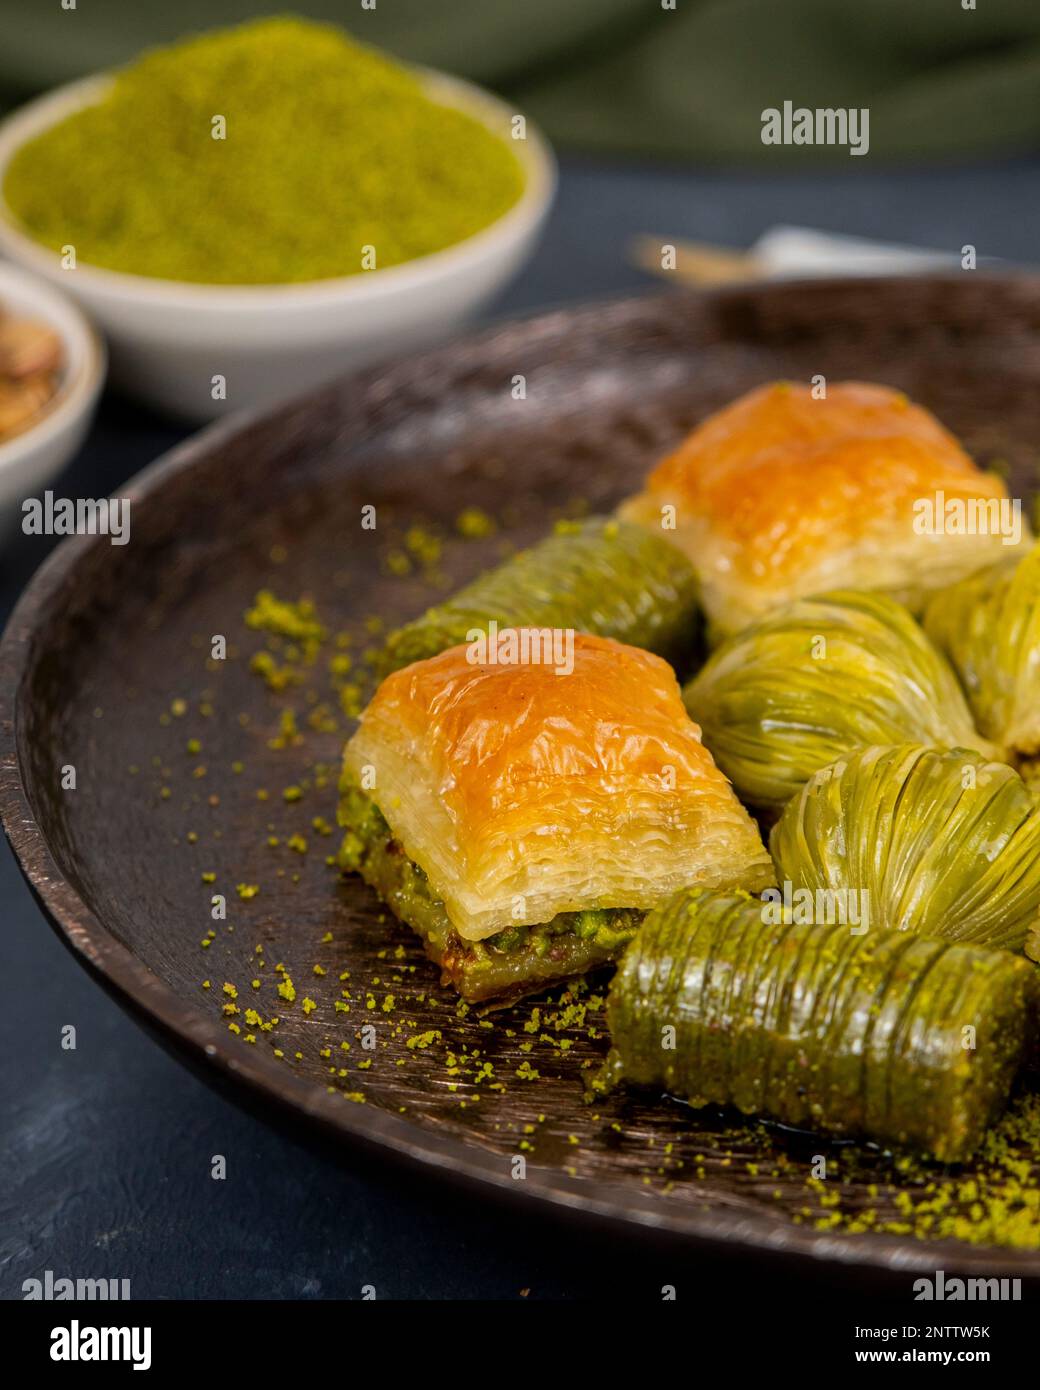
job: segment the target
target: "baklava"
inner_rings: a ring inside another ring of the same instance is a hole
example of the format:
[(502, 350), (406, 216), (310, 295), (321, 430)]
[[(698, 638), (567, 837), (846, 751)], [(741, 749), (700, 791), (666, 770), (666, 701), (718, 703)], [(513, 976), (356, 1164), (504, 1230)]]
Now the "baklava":
[[(571, 645), (561, 662), (531, 659), (511, 663), (476, 639), (391, 674), (382, 682), (345, 751), (339, 818), (345, 832), (339, 863), (362, 874), (399, 918), (416, 930), (444, 975), (469, 1001), (506, 1000), (612, 960), (635, 933), (644, 914), (689, 884), (757, 890), (774, 883), (772, 865), (755, 825), (714, 763), (684, 705), (671, 667), (648, 652), (589, 634), (569, 634)], [(511, 634), (550, 655), (547, 634), (521, 628)]]
[(650, 476), (643, 492), (622, 505), (619, 514), (677, 542), (699, 572), (703, 604), (714, 632), (729, 633), (790, 600), (839, 588), (881, 591), (919, 611), (928, 595), (1029, 544), (1029, 526), (999, 477), (979, 470), (954, 437), (927, 411), (888, 387), (854, 382), (828, 384), (820, 399), (812, 386), (781, 382), (758, 388), (704, 421)]

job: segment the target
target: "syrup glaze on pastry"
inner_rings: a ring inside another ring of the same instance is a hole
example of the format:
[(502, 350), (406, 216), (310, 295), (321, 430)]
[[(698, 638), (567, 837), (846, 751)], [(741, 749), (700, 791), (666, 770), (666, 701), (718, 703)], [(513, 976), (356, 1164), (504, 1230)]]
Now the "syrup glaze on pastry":
[(828, 384), (825, 398), (815, 399), (810, 386), (781, 382), (758, 388), (707, 419), (651, 473), (644, 491), (621, 506), (619, 515), (671, 536), (699, 570), (705, 609), (716, 631), (731, 632), (790, 599), (842, 588), (885, 592), (919, 612), (928, 594), (1029, 544), (1025, 522), (1013, 547), (1000, 533), (961, 534), (936, 526), (930, 533), (919, 525), (919, 504), (939, 499), (939, 509), (1009, 504), (1001, 479), (981, 471), (934, 416), (889, 387), (855, 382)]
[(380, 686), (345, 752), (345, 771), (374, 801), (404, 853), (422, 870), (461, 939), (478, 942), (514, 926), (547, 923), (561, 914), (600, 908), (648, 910), (690, 883), (758, 889), (773, 882), (771, 865), (756, 828), (711, 757), (685, 710), (673, 670), (657, 656), (601, 637), (573, 634), (573, 668), (567, 675), (537, 661), (514, 665), (474, 659), (473, 648), (461, 645), (390, 675)]

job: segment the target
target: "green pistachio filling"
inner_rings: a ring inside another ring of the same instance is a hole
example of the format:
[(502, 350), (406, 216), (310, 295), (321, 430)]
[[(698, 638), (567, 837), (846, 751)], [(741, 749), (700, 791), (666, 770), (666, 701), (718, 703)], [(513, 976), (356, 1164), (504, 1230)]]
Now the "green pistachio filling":
[(597, 517), (580, 523), (562, 523), (554, 534), (475, 579), (472, 583), (389, 636), (382, 663), (388, 672), (469, 641), (472, 630), (485, 630), (492, 620), (502, 628), (564, 628), (609, 638), (665, 656), (682, 669), (694, 658), (699, 624), (697, 576), (689, 562), (676, 547), (632, 524)]
[(944, 1162), (961, 1162), (975, 1151), (1006, 1104), (1011, 1085), (1033, 1041), (1040, 984), (1032, 964), (1005, 951), (980, 949), (889, 930), (854, 934), (845, 927), (766, 921), (761, 905), (744, 894), (691, 889), (648, 915), (611, 984), (607, 1015), (613, 1042), (606, 1078), (660, 1087), (697, 1105), (731, 1105), (748, 1114), (764, 1114), (798, 1127), (920, 1150)]
[(375, 803), (347, 776), (341, 781), (338, 820), (344, 834), (337, 861), (344, 872), (357, 872), (379, 895), (396, 917), (418, 933), (430, 958), (442, 968), (442, 976), (470, 1002), (503, 1004), (548, 985), (614, 961), (634, 935), (645, 914), (637, 909), (600, 908), (561, 914), (544, 924), (512, 926), (483, 941), (467, 942), (457, 934), (423, 870), (405, 855)]

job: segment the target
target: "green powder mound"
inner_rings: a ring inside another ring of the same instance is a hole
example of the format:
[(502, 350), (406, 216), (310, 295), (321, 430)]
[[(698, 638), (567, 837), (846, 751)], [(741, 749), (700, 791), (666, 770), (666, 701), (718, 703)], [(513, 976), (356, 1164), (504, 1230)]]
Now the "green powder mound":
[[(147, 54), (115, 76), (109, 95), (25, 144), (10, 163), (3, 198), (29, 235), (54, 250), (74, 245), (78, 263), (149, 276), (202, 283), (280, 283), (318, 280), (392, 266), (451, 246), (493, 223), (518, 200), (524, 175), (510, 146), (473, 117), (429, 100), (417, 75), (329, 26), (278, 17), (213, 32)], [(224, 117), (226, 138), (213, 138), (214, 117)]]

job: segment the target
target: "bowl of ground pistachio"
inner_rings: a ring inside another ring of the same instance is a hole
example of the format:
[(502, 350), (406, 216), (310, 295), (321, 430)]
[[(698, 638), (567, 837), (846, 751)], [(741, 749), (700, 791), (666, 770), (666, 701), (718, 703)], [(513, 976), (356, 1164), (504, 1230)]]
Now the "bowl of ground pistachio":
[(548, 145), (525, 117), (478, 88), (446, 75), (405, 66), (330, 26), (283, 16), (210, 32), (144, 54), (126, 68), (59, 88), (14, 113), (0, 127), (0, 252), (59, 285), (86, 307), (110, 340), (113, 380), (145, 401), (186, 418), (203, 419), (280, 399), (354, 366), (432, 340), (471, 317), (522, 264), (535, 242), (553, 195), (556, 168)]

